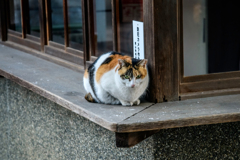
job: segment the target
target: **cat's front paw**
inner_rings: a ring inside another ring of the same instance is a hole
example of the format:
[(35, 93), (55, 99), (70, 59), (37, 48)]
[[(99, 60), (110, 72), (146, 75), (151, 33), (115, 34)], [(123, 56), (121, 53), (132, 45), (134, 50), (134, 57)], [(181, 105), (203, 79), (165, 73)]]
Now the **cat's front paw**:
[(120, 99), (120, 101), (123, 106), (132, 106), (134, 104), (131, 102), (121, 101)]
[(139, 105), (140, 104), (140, 100), (139, 99), (137, 100), (132, 104), (136, 105)]

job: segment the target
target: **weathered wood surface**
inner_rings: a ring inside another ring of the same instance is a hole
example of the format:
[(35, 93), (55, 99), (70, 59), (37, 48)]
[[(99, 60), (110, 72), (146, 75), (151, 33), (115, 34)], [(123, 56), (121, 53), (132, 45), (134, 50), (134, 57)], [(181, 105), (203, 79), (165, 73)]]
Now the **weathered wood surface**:
[(178, 70), (179, 56), (178, 51), (179, 43), (178, 45), (179, 31), (179, 27), (178, 22), (180, 17), (178, 11), (179, 5), (178, 1), (174, 0), (154, 0), (150, 1), (143, 1), (144, 30), (145, 56), (148, 61), (149, 73), (152, 78), (150, 83), (149, 92), (149, 99), (154, 102), (158, 102), (178, 100), (179, 86), (179, 77)]
[[(120, 133), (135, 132), (150, 131), (162, 129), (180, 127), (200, 125), (219, 123), (232, 122), (240, 120), (240, 94), (189, 100), (154, 104), (150, 103), (142, 103), (140, 106), (126, 107), (118, 105), (105, 105), (87, 102), (84, 98), (85, 92), (82, 83), (83, 74), (52, 63), (47, 61), (25, 53), (2, 45), (0, 45), (0, 75), (5, 77), (15, 82), (60, 105), (112, 131)], [(141, 134), (131, 134), (129, 138), (125, 143), (131, 144), (141, 140)], [(133, 137), (139, 137), (137, 139)]]
[(128, 148), (133, 146), (137, 144), (147, 138), (160, 131), (158, 130), (155, 130), (151, 131), (136, 132), (126, 133), (115, 133), (116, 141), (116, 145), (117, 147)]
[(49, 46), (45, 46), (45, 53), (46, 53), (53, 56), (66, 60), (71, 62), (82, 66), (84, 65), (84, 61), (83, 57), (79, 56), (74, 55), (76, 54), (69, 53), (64, 50), (58, 49), (54, 47)]
[(193, 92), (180, 94), (180, 99), (183, 100), (189, 99), (200, 98), (210, 97), (217, 96), (227, 95), (234, 94), (240, 94), (240, 88), (234, 88), (230, 89), (225, 89), (217, 90), (207, 91)]
[(82, 66), (78, 65), (77, 65), (74, 63), (64, 60), (60, 58), (55, 57), (41, 52), (36, 50), (30, 49), (32, 48), (26, 47), (24, 46), (10, 41), (2, 42), (0, 40), (0, 44), (3, 44), (12, 48), (22, 51), (26, 53), (28, 53), (37, 57), (39, 57), (45, 60), (55, 63), (73, 70), (79, 72), (83, 73), (84, 72), (84, 68)]
[(25, 87), (50, 100), (100, 125), (112, 131), (117, 131), (116, 127), (118, 123), (128, 118), (152, 105), (151, 103), (143, 103), (139, 106), (126, 107), (119, 105), (107, 105), (92, 103), (87, 102), (84, 98), (85, 92), (83, 86), (83, 74), (74, 71), (39, 58), (5, 46), (0, 45), (0, 75), (1, 75)]
[(180, 93), (201, 92), (200, 91), (218, 90), (222, 89), (239, 88), (240, 88), (240, 77), (235, 77), (237, 78), (220, 79), (216, 80), (212, 80), (202, 81), (191, 83), (181, 83), (180, 86)]
[(7, 15), (6, 17), (7, 13), (7, 8), (3, 6), (6, 6), (7, 2), (7, 0), (1, 0), (0, 3), (0, 32), (1, 32), (0, 34), (1, 38), (0, 38), (2, 41), (6, 41), (7, 39)]
[(153, 130), (171, 128), (191, 126), (219, 123), (239, 121), (240, 119), (240, 94), (235, 95), (229, 95), (225, 96), (213, 97), (198, 99), (194, 99), (182, 101), (162, 103), (155, 104), (155, 105), (122, 122), (118, 126), (118, 132), (134, 132), (146, 130)]

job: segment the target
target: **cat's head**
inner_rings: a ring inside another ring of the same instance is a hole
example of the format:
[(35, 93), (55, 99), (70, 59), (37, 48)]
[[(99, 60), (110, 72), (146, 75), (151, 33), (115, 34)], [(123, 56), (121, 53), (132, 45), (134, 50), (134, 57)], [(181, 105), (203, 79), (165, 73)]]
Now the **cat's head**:
[(133, 88), (140, 86), (145, 79), (148, 75), (147, 68), (147, 59), (140, 60), (138, 59), (130, 58), (126, 58), (124, 59), (118, 59), (118, 65), (117, 69), (119, 78), (118, 78), (124, 85), (128, 87)]

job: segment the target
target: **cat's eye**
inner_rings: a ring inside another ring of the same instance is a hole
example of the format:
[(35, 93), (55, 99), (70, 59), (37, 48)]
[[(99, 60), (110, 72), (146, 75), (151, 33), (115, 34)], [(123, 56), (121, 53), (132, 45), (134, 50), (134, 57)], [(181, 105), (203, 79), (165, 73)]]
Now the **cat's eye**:
[(139, 75), (136, 77), (137, 79), (141, 78), (141, 75)]
[(128, 79), (131, 78), (127, 75), (126, 74), (124, 78), (126, 79)]

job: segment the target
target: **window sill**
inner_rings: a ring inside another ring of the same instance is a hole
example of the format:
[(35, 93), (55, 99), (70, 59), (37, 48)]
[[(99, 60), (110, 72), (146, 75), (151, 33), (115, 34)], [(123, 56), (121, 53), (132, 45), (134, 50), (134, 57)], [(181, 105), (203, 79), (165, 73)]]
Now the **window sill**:
[[(92, 103), (87, 102), (84, 98), (85, 92), (82, 83), (83, 72), (75, 71), (48, 61), (12, 48), (0, 44), (0, 75), (5, 77), (62, 106), (90, 120), (111, 131), (116, 132), (116, 137), (117, 145), (121, 147), (132, 146), (140, 141), (162, 129), (200, 125), (220, 123), (240, 121), (240, 94), (187, 100), (182, 101), (161, 103), (156, 104), (150, 103), (143, 103), (139, 106), (126, 107), (118, 105), (108, 105)], [(122, 142), (127, 138), (127, 142)]]

